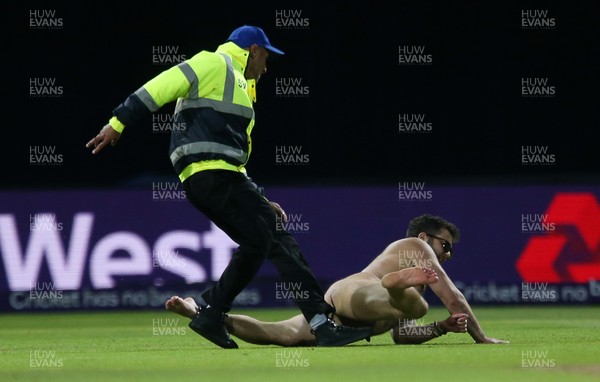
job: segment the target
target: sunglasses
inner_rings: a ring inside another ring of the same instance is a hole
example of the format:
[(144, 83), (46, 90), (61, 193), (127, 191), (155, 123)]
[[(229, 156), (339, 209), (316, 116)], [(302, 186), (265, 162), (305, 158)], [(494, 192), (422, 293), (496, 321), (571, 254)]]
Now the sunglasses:
[(452, 245), (450, 242), (443, 238), (436, 236), (432, 234), (426, 233), (426, 235), (430, 236), (436, 239), (440, 240), (444, 253), (449, 253), (451, 257), (453, 254), (453, 250)]

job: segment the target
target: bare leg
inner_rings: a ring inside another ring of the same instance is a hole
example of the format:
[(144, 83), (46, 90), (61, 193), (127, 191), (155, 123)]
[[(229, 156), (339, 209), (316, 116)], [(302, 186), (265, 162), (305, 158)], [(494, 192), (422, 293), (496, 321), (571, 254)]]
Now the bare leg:
[[(312, 346), (315, 342), (315, 336), (310, 332), (310, 327), (302, 315), (298, 315), (288, 320), (276, 322), (264, 322), (245, 315), (228, 314), (226, 321), (228, 331), (233, 335), (249, 343), (261, 345), (300, 346)], [(166, 309), (173, 312), (188, 318), (193, 318), (196, 313), (198, 307), (194, 300), (190, 297), (183, 299), (177, 296), (172, 296), (165, 304)]]
[(257, 320), (249, 316), (243, 315), (229, 315), (226, 323), (231, 334), (247, 342), (260, 345), (299, 346), (315, 346), (315, 338), (311, 331), (311, 329), (303, 315), (300, 314), (284, 321), (272, 322), (266, 322)]

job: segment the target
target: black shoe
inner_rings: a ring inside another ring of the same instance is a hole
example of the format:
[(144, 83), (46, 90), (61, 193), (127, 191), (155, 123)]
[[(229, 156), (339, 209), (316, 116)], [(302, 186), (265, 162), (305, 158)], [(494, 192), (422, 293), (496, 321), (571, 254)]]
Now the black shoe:
[(227, 330), (225, 323), (226, 314), (209, 307), (205, 309), (203, 306), (189, 324), (189, 327), (197, 333), (220, 347), (229, 349), (238, 348), (236, 342), (232, 340)]
[(316, 345), (322, 347), (327, 347), (342, 346), (361, 340), (365, 339), (369, 341), (372, 334), (372, 328), (366, 327), (357, 328), (346, 326), (337, 326), (332, 320), (328, 319), (326, 323), (322, 324), (312, 331), (316, 338)]

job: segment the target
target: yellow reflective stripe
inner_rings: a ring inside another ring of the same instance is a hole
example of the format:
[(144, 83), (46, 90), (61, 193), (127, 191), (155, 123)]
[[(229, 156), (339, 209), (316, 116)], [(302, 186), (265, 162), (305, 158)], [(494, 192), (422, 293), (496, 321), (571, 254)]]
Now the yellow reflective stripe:
[(193, 99), (186, 99), (182, 98), (177, 101), (175, 109), (175, 114), (187, 109), (194, 108), (210, 107), (219, 112), (240, 116), (248, 119), (252, 119), (254, 115), (254, 111), (252, 107), (235, 104), (207, 98)]
[[(164, 71), (149, 81), (136, 93), (141, 92), (138, 95), (144, 104), (152, 111), (157, 111), (153, 109), (155, 106), (159, 108), (166, 104), (174, 101), (181, 97), (185, 97), (188, 93), (191, 85), (186, 76), (182, 71), (178, 65)], [(144, 92), (140, 91), (144, 88)]]
[(233, 58), (232, 63), (237, 71), (244, 73), (246, 68), (249, 54), (249, 50), (238, 47), (234, 42), (228, 42), (221, 45), (217, 48), (216, 53), (225, 53), (229, 55)]
[(197, 172), (208, 170), (227, 170), (231, 171), (240, 172), (246, 174), (246, 169), (242, 166), (237, 167), (226, 162), (222, 160), (211, 160), (209, 161), (195, 162), (190, 164), (179, 174), (179, 178), (181, 182)]
[(113, 116), (108, 122), (111, 127), (116, 131), (120, 133), (124, 130), (125, 126), (124, 124), (120, 122), (116, 116)]
[(190, 84), (190, 89), (188, 95), (189, 98), (198, 98), (198, 78), (196, 74), (188, 62), (181, 62), (178, 66), (187, 79)]
[(153, 98), (147, 90), (143, 87), (135, 91), (135, 94), (138, 98), (146, 107), (150, 112), (154, 112), (158, 110), (161, 106), (157, 105)]
[[(175, 110), (176, 114), (186, 109), (190, 108), (209, 107), (219, 112), (240, 116), (249, 119), (254, 118), (254, 111), (251, 103), (246, 106), (239, 103), (235, 103), (234, 96), (236, 92), (235, 79), (235, 73), (231, 58), (228, 55), (221, 53), (221, 56), (226, 64), (225, 80), (222, 86), (222, 100), (207, 97), (197, 98), (191, 96), (192, 90), (190, 90), (190, 96), (185, 98), (180, 98), (177, 102)], [(187, 77), (197, 81), (197, 77), (192, 67), (188, 65), (184, 70), (188, 70), (192, 72), (186, 74)], [(198, 94), (197, 83), (196, 81), (196, 94)], [(192, 89), (195, 87), (192, 84)]]
[(203, 153), (209, 153), (222, 154), (235, 159), (242, 163), (247, 161), (247, 153), (242, 150), (226, 145), (214, 142), (204, 142), (194, 142), (182, 145), (178, 147), (171, 153), (170, 158), (171, 161), (174, 165), (178, 160), (187, 155)]
[(235, 83), (235, 75), (232, 63), (231, 57), (223, 53), (220, 53), (224, 59), (226, 63), (226, 74), (224, 87), (223, 94), (223, 101), (233, 103), (234, 94), (235, 88), (234, 89)]

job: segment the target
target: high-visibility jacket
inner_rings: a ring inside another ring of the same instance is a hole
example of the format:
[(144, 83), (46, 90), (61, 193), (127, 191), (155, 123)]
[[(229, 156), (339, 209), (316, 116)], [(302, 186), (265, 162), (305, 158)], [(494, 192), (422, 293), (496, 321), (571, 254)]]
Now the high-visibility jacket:
[(147, 115), (160, 109), (163, 105), (177, 100), (174, 119), (174, 127), (171, 132), (170, 159), (181, 181), (199, 171), (217, 169), (246, 172), (244, 167), (248, 160), (251, 150), (251, 132), (254, 125), (254, 115), (253, 104), (256, 100), (256, 85), (254, 80), (245, 80), (244, 73), (250, 53), (230, 41), (219, 46), (215, 52), (203, 51), (183, 62), (162, 72), (128, 97), (124, 102), (115, 109), (109, 123), (115, 130), (122, 132), (126, 125), (135, 124)]

